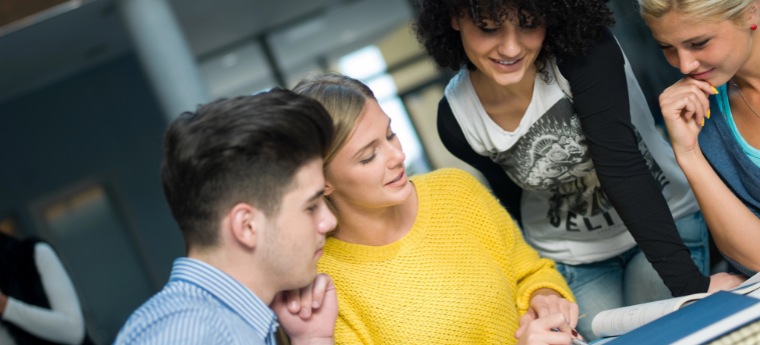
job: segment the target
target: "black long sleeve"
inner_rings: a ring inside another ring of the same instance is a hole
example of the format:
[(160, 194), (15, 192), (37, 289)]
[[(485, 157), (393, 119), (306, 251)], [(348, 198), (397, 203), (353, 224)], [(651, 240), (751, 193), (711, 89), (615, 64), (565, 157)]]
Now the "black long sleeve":
[(568, 80), (573, 93), (574, 107), (587, 140), (597, 174), (603, 189), (636, 241), (674, 296), (678, 296), (707, 291), (709, 279), (701, 274), (692, 260), (688, 249), (681, 240), (668, 206), (639, 149), (631, 118), (623, 55), (612, 34), (608, 33), (587, 56), (569, 61), (559, 66), (560, 71)]

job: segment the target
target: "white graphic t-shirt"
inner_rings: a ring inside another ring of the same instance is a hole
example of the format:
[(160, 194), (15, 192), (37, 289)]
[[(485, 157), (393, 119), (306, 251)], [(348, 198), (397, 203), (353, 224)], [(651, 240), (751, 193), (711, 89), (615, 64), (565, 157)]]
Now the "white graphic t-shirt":
[[(454, 115), (472, 149), (480, 155), (486, 156), (499, 165), (510, 179), (523, 189), (520, 209), (525, 237), (542, 255), (567, 264), (579, 264), (603, 260), (623, 252), (634, 246), (635, 242), (603, 190), (597, 177), (586, 140), (578, 116), (574, 113), (572, 95), (567, 81), (560, 73), (555, 63), (548, 65), (549, 82), (540, 74), (536, 75), (532, 100), (518, 127), (513, 131), (505, 131), (489, 117), (480, 103), (470, 80), (469, 71), (464, 69), (448, 83), (445, 94)], [(670, 147), (657, 131), (643, 95), (626, 63), (629, 93), (631, 97), (631, 114), (640, 150), (652, 174), (658, 182), (675, 218), (697, 211), (697, 205), (681, 171), (675, 162)]]

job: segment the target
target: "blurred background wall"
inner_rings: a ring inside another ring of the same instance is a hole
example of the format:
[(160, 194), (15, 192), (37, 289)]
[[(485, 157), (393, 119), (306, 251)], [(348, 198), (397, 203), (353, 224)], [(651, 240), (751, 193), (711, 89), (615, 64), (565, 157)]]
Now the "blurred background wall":
[[(291, 87), (308, 72), (339, 71), (366, 81), (391, 117), (408, 155), (407, 168), (415, 173), (452, 165), (475, 172), (448, 154), (438, 139), (435, 121), (437, 103), (452, 72), (437, 69), (419, 47), (409, 26), (414, 13), (412, 0), (14, 0), (3, 0), (0, 8), (0, 229), (21, 236), (39, 236), (56, 247), (78, 290), (86, 314), (88, 330), (98, 344), (111, 343), (128, 314), (164, 285), (173, 259), (184, 254), (182, 239), (163, 199), (159, 177), (162, 134), (169, 121), (181, 112), (214, 98), (248, 94), (276, 86)], [(667, 66), (634, 7), (634, 0), (610, 0), (618, 22), (614, 30), (638, 76), (656, 116), (658, 92), (678, 78), (678, 71)]]

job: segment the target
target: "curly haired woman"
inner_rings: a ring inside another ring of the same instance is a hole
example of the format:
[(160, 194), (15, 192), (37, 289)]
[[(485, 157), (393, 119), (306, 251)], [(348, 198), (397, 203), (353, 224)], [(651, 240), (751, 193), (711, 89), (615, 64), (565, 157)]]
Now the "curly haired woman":
[(590, 328), (592, 317), (601, 310), (715, 289), (738, 283), (725, 273), (706, 278), (708, 270), (707, 229), (694, 197), (668, 143), (660, 136), (641, 90), (619, 46), (609, 29), (614, 19), (603, 0), (419, 0), (415, 29), (420, 42), (439, 65), (459, 72), (450, 81), (438, 109), (438, 133), (448, 150), (483, 173), (505, 208), (520, 222), (527, 241), (543, 256), (554, 259), (576, 297), (581, 312), (589, 317), (579, 320), (578, 329), (586, 338), (594, 338)]

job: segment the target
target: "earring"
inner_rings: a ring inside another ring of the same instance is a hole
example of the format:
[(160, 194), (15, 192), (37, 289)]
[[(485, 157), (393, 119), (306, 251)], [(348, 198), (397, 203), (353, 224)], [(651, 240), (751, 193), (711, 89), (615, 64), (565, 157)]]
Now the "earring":
[(757, 24), (751, 24), (750, 27), (751, 30), (753, 31), (757, 30), (758, 26)]

